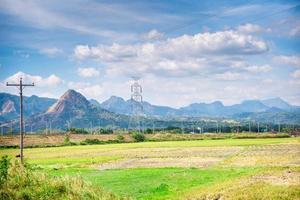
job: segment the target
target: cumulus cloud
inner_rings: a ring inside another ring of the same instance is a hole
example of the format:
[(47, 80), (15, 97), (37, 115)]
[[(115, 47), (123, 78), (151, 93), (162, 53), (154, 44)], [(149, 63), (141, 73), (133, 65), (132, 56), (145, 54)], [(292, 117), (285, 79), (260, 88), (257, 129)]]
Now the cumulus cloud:
[(85, 96), (89, 98), (99, 99), (103, 93), (104, 89), (101, 85), (97, 84), (92, 84), (88, 82), (68, 82), (68, 87), (74, 89), (79, 92)]
[(267, 84), (273, 83), (273, 79), (268, 78), (266, 79), (265, 80), (264, 78), (263, 83), (269, 83)]
[(298, 67), (300, 66), (300, 56), (296, 55), (291, 55), (289, 56), (284, 55), (280, 56), (274, 56), (273, 59), (274, 62), (283, 64), (290, 65)]
[(46, 48), (40, 49), (40, 53), (46, 55), (50, 57), (53, 57), (59, 54), (63, 53), (64, 52), (60, 49), (55, 47), (51, 48)]
[(164, 33), (162, 33), (156, 30), (157, 29), (152, 29), (154, 30), (151, 30), (147, 33), (143, 35), (144, 38), (148, 40), (153, 40), (162, 39), (164, 37)]
[(23, 72), (17, 72), (17, 73), (9, 77), (5, 80), (5, 82), (14, 83), (18, 83), (21, 77), (25, 83), (35, 83), (35, 86), (40, 87), (51, 87), (56, 86), (61, 83), (63, 82), (59, 77), (53, 74), (49, 76), (44, 78), (40, 76), (27, 74)]
[(246, 23), (248, 24), (241, 25), (237, 27), (237, 31), (238, 31), (242, 33), (258, 33), (263, 32), (266, 30), (264, 29), (258, 25), (254, 24)]
[(261, 54), (269, 50), (267, 43), (263, 40), (248, 34), (238, 32), (238, 31), (229, 30), (212, 33), (201, 33), (193, 35), (185, 35), (178, 37), (168, 39), (154, 43), (148, 42), (140, 44), (124, 45), (117, 44), (93, 46), (83, 45), (76, 46), (74, 50), (74, 56), (78, 59), (82, 60), (87, 59), (95, 59), (107, 65), (109, 73), (115, 73), (133, 75), (141, 75), (149, 73), (159, 75), (166, 73), (170, 75), (179, 76), (193, 75), (203, 73), (205, 68), (211, 68), (216, 62), (220, 62), (225, 56), (231, 57), (235, 57), (239, 55), (246, 55)]
[(78, 68), (77, 72), (79, 76), (84, 77), (96, 77), (100, 75), (100, 72), (96, 69), (92, 67), (89, 67), (85, 68)]
[(272, 67), (269, 65), (264, 65), (260, 66), (256, 65), (254, 65), (246, 67), (246, 70), (250, 72), (257, 73), (261, 73), (268, 72), (272, 70)]
[(292, 73), (292, 77), (295, 78), (300, 78), (300, 70), (296, 70), (296, 71)]
[(240, 73), (232, 72), (229, 71), (221, 74), (216, 74), (215, 78), (219, 80), (232, 81), (239, 80), (243, 79), (243, 77)]
[(238, 54), (259, 54), (268, 51), (268, 46), (266, 42), (251, 35), (242, 34), (235, 31), (220, 31), (222, 32), (208, 33), (201, 33), (194, 35), (185, 35), (175, 38), (168, 39), (158, 43), (147, 43), (135, 45), (124, 45), (114, 44), (110, 46), (102, 45), (94, 47), (90, 47), (86, 45), (80, 45), (76, 46), (74, 51), (75, 57), (79, 59), (94, 58), (107, 62), (119, 60), (130, 59), (143, 56), (160, 56), (166, 58), (183, 57), (196, 57), (202, 54), (223, 54), (227, 55)]

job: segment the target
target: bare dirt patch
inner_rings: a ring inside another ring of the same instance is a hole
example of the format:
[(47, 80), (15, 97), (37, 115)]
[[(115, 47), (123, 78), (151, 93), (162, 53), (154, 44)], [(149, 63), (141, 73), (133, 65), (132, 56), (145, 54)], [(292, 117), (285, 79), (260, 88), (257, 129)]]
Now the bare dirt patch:
[(175, 158), (169, 157), (171, 158), (145, 158), (127, 159), (119, 161), (107, 163), (105, 163), (99, 166), (99, 170), (112, 169), (133, 168), (145, 168), (164, 167), (187, 167), (202, 168), (211, 166), (222, 160), (222, 158), (212, 157), (201, 158), (201, 157), (178, 158)]
[(182, 148), (144, 148), (122, 149), (111, 150), (110, 152), (106, 152), (101, 154), (106, 156), (113, 155), (122, 157), (127, 159), (120, 160), (113, 162), (104, 164), (99, 166), (99, 169), (103, 170), (106, 169), (137, 168), (166, 167), (190, 167), (201, 168), (210, 166), (214, 165), (218, 163), (224, 159), (242, 150), (242, 147), (190, 147), (186, 148), (180, 147)]

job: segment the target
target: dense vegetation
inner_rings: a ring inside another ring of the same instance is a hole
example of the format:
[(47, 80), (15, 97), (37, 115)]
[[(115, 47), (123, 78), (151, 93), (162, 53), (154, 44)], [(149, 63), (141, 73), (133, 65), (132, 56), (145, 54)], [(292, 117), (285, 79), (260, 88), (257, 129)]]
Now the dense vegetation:
[(141, 142), (145, 141), (146, 138), (144, 134), (143, 133), (135, 132), (133, 133), (131, 133), (132, 138), (137, 142)]
[(79, 176), (71, 177), (68, 176), (52, 177), (36, 170), (26, 163), (23, 167), (18, 161), (10, 163), (10, 162), (7, 156), (3, 156), (0, 162), (0, 200), (13, 200), (18, 199), (22, 200), (39, 199), (76, 199), (80, 200), (83, 199), (89, 199), (93, 200), (100, 199), (109, 199), (113, 200), (118, 198), (112, 194), (105, 192), (99, 187), (94, 187), (90, 184), (85, 181)]

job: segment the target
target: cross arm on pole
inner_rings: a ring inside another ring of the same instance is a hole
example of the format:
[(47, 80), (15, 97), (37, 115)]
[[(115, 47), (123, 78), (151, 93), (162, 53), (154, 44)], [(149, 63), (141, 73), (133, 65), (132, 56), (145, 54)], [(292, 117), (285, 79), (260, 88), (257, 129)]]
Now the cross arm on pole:
[[(6, 85), (7, 86), (19, 86), (21, 85), (19, 84), (12, 84), (7, 82)], [(35, 86), (33, 82), (32, 84), (22, 84), (21, 86)]]
[(20, 84), (14, 84), (6, 83), (6, 86), (20, 86)]
[(32, 84), (22, 84), (22, 86), (35, 86), (33, 82)]

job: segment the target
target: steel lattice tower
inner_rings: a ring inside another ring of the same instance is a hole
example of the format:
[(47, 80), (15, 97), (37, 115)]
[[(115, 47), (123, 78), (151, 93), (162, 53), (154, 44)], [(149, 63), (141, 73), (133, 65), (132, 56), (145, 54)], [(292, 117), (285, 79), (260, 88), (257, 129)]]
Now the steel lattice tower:
[(131, 110), (132, 114), (130, 120), (129, 126), (129, 130), (135, 130), (139, 132), (143, 132), (143, 125), (142, 121), (143, 111), (143, 104), (142, 91), (142, 87), (138, 82), (138, 78), (133, 78), (134, 80), (133, 84), (131, 86)]

